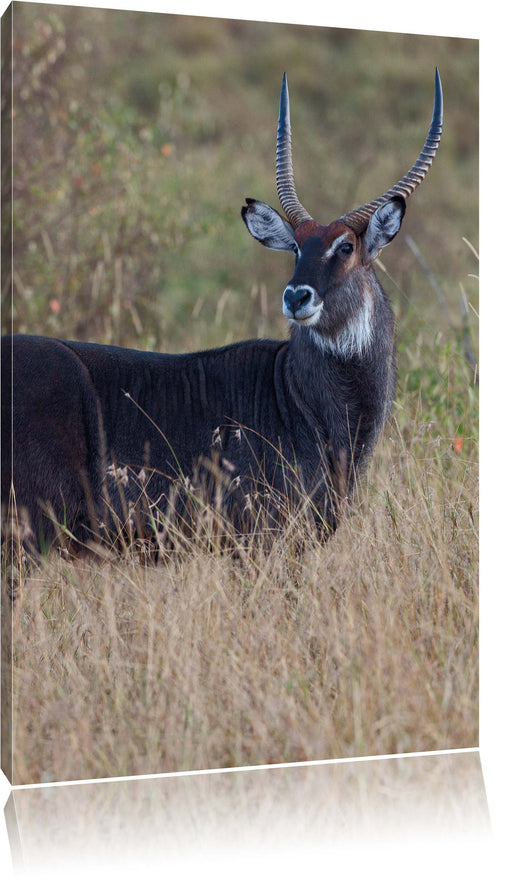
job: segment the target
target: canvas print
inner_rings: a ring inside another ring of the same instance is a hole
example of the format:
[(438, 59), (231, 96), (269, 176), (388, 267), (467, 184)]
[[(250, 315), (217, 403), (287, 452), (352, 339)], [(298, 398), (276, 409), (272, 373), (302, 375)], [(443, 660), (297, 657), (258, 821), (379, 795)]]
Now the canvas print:
[(478, 742), (478, 42), (472, 40), (14, 2), (2, 23), (2, 768), (13, 785), (475, 747)]

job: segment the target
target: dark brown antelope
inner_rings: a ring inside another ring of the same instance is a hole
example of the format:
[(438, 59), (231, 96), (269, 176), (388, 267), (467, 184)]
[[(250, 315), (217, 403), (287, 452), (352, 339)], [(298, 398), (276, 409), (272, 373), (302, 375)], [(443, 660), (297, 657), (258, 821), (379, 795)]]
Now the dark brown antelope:
[(295, 257), (295, 270), (283, 293), (283, 314), (290, 320), (291, 334), (287, 341), (254, 340), (195, 354), (168, 355), (32, 336), (5, 337), (2, 342), (2, 500), (30, 527), (33, 546), (40, 549), (51, 542), (58, 522), (79, 544), (122, 528), (148, 537), (165, 518), (189, 522), (199, 497), (206, 495), (241, 534), (261, 524), (279, 525), (283, 513), (307, 500), (317, 524), (331, 530), (335, 527), (339, 494), (351, 496), (357, 474), (370, 453), (389, 412), (394, 390), (394, 320), (390, 305), (371, 264), (401, 229), (406, 200), (423, 180), (435, 156), (442, 130), (442, 89), (436, 69), (434, 113), (424, 146), (411, 170), (385, 194), (323, 226), (314, 221), (298, 200), (293, 177), (288, 89), (283, 77), (277, 143), (277, 189), (285, 218), (265, 203), (248, 198), (241, 214), (252, 236), (269, 248), (290, 251)]

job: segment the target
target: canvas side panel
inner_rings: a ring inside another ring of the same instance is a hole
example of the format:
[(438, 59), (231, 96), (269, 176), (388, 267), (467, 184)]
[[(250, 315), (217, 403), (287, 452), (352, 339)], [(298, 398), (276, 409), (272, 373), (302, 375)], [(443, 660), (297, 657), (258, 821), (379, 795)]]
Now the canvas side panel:
[[(4, 13), (1, 19), (1, 169), (1, 314), (3, 332), (9, 332), (11, 324), (12, 246), (12, 137), (13, 114), (12, 91), (13, 5), (11, 4)], [(8, 779), (12, 784), (12, 607), (9, 587), (11, 574), (7, 570), (12, 567), (12, 556), (8, 554), (7, 543), (2, 548), (1, 636), (1, 768)], [(2, 512), (2, 535), (6, 538), (3, 529), (9, 519), (8, 513)], [(8, 453), (2, 449), (1, 454), (2, 458)]]

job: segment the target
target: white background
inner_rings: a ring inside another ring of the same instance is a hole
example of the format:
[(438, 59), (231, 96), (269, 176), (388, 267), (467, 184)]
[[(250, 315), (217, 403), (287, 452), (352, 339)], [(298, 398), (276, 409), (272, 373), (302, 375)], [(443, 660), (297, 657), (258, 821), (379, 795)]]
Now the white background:
[[(437, 880), (503, 880), (510, 871), (510, 852), (507, 848), (511, 825), (510, 792), (512, 783), (510, 753), (511, 662), (511, 576), (510, 555), (512, 536), (510, 461), (511, 431), (511, 339), (510, 322), (512, 287), (508, 257), (511, 250), (508, 221), (510, 214), (511, 187), (510, 62), (510, 16), (502, 0), (470, 4), (447, 0), (418, 4), (396, 0), (390, 5), (367, 0), (364, 4), (332, 2), (310, 4), (300, 0), (240, 4), (229, 0), (188, 0), (185, 6), (176, 2), (124, 3), (82, 3), (87, 6), (200, 15), (476, 38), (480, 41), (481, 153), (480, 201), (481, 221), (480, 253), (481, 259), (481, 514), (481, 643), (480, 660), (481, 690), (480, 751), (493, 832), (493, 846), (483, 846), (479, 855), (470, 855), (444, 845), (442, 862), (436, 842), (427, 853), (399, 840), (385, 844), (362, 862), (356, 850), (323, 857), (340, 878), (353, 870), (360, 880), (372, 879), (415, 880), (432, 879), (433, 853), (437, 854)], [(283, 854), (276, 854), (272, 869), (262, 866), (257, 855), (245, 858), (243, 867), (199, 855), (193, 877), (189, 867), (185, 879), (204, 877), (230, 879), (229, 868), (246, 878), (309, 879), (320, 876), (319, 856)], [(5, 825), (0, 817), (0, 867), (3, 881), (14, 879)], [(0, 809), (5, 805), (11, 787), (0, 773)], [(97, 874), (97, 879), (116, 880), (120, 872), (105, 869), (105, 877)], [(131, 879), (130, 869), (123, 869), (123, 879)], [(156, 876), (156, 869), (147, 867), (150, 878)], [(80, 877), (80, 867), (75, 868), (73, 878)], [(140, 878), (140, 867), (133, 871)]]

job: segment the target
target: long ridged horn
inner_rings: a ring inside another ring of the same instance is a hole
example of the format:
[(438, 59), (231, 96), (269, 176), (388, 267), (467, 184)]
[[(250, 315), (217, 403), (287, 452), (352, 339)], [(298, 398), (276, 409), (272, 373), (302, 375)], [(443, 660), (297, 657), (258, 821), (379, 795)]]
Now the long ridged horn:
[(286, 72), (283, 77), (280, 101), (280, 108), (277, 137), (276, 166), (276, 175), (277, 189), (281, 205), (289, 221), (294, 229), (303, 221), (312, 219), (298, 200), (295, 187), (292, 160), (291, 135), (289, 100)]
[(383, 195), (369, 203), (344, 215), (341, 220), (359, 234), (367, 227), (370, 217), (380, 205), (398, 195), (408, 198), (424, 179), (433, 161), (441, 138), (443, 119), (443, 96), (440, 76), (436, 66), (435, 77), (435, 96), (432, 120), (423, 149), (414, 165), (401, 180)]

